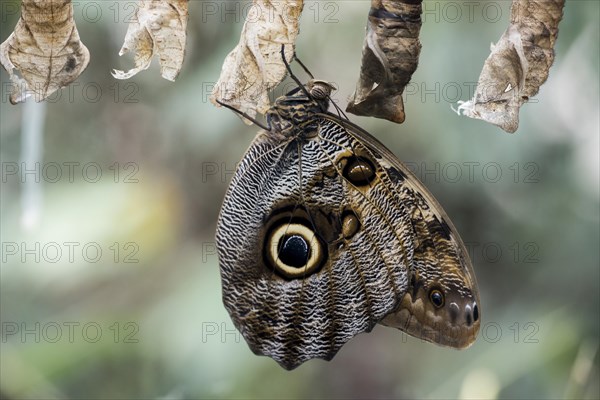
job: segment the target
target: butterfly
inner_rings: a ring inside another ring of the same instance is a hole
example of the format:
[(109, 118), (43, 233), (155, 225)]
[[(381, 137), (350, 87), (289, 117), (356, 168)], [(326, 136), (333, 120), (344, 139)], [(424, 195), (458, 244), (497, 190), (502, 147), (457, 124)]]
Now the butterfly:
[[(313, 358), (331, 360), (344, 344), (357, 334), (371, 331), (377, 323), (399, 329), (418, 338), (445, 346), (464, 349), (474, 342), (480, 326), (479, 294), (471, 262), (461, 238), (438, 202), (416, 177), (379, 141), (343, 116), (328, 111), (334, 85), (314, 78), (296, 57), (311, 79), (304, 86), (293, 73), (282, 51), (284, 63), (298, 87), (276, 100), (265, 115), (267, 123), (257, 135), (237, 167), (223, 202), (217, 225), (216, 240), (221, 273), (223, 302), (235, 325), (255, 354), (269, 356), (286, 369), (292, 369)], [(250, 119), (247, 115), (224, 103), (219, 103)]]

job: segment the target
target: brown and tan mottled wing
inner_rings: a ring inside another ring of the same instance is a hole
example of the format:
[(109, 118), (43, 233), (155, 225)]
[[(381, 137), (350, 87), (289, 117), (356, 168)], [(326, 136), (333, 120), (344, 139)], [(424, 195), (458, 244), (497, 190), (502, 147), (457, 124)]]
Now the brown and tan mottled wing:
[[(370, 331), (375, 324), (396, 313), (411, 288), (410, 280), (417, 270), (427, 271), (428, 265), (449, 270), (454, 259), (457, 271), (470, 271), (470, 265), (462, 265), (461, 241), (453, 236), (442, 243), (438, 237), (445, 235), (444, 226), (453, 233), (452, 225), (443, 225), (446, 217), (440, 213), (439, 225), (435, 225), (428, 209), (439, 210), (437, 203), (428, 206), (429, 195), (415, 179), (386, 148), (359, 128), (328, 114), (315, 115), (315, 121), (319, 127), (315, 136), (308, 139), (281, 137), (262, 131), (251, 145), (234, 175), (221, 210), (216, 234), (221, 270), (224, 304), (236, 326), (256, 354), (270, 356), (285, 368), (292, 369), (312, 358), (331, 359), (347, 341), (357, 334)], [(302, 246), (308, 246), (308, 256), (298, 264), (296, 255), (302, 252)]]

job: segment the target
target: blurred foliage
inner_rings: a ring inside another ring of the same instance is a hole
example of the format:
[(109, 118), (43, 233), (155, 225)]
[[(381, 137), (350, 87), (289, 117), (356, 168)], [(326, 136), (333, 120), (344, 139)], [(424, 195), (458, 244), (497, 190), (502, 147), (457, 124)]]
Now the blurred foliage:
[[(482, 332), (474, 347), (464, 351), (439, 348), (382, 326), (349, 342), (332, 362), (312, 361), (289, 373), (268, 358), (254, 356), (232, 324), (221, 303), (219, 272), (213, 237), (220, 204), (232, 173), (257, 129), (246, 126), (228, 110), (214, 108), (207, 100), (226, 54), (236, 45), (248, 2), (191, 0), (186, 60), (176, 83), (160, 80), (157, 65), (127, 81), (114, 81), (109, 70), (130, 67), (132, 60), (118, 56), (134, 1), (76, 1), (75, 16), (80, 34), (92, 56), (89, 67), (75, 85), (65, 89), (48, 102), (39, 177), (43, 195), (39, 225), (27, 229), (22, 223), (24, 183), (36, 175), (21, 176), (22, 121), (28, 118), (25, 106), (8, 104), (8, 75), (2, 70), (1, 134), (2, 188), (0, 195), (2, 257), (0, 303), (2, 327), (0, 392), (3, 398), (512, 398), (599, 398), (599, 222), (599, 2), (568, 0), (560, 28), (556, 61), (540, 94), (521, 110), (521, 126), (513, 136), (491, 126), (453, 114), (449, 105), (469, 98), (490, 46), (507, 26), (510, 2), (425, 2), (421, 60), (405, 99), (407, 119), (403, 125), (357, 117), (350, 117), (384, 142), (401, 159), (410, 163), (443, 205), (471, 249), (482, 298)], [(368, 1), (306, 2), (296, 53), (317, 77), (335, 81), (340, 90), (334, 97), (344, 107), (358, 76)], [(18, 18), (18, 1), (2, 1), (0, 41), (6, 40)], [(62, 176), (54, 183), (53, 163), (61, 165)], [(73, 165), (73, 179), (69, 179), (67, 165)], [(19, 170), (14, 176), (7, 171), (16, 165)], [(467, 3), (475, 5), (471, 20)], [(103, 173), (96, 181), (94, 167)]]

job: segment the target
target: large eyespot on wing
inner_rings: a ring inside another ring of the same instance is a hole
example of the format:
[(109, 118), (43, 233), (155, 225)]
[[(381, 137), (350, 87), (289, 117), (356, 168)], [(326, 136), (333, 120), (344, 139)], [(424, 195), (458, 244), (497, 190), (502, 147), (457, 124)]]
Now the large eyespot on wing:
[[(255, 353), (271, 357), (286, 369), (292, 369), (311, 358), (330, 360), (345, 343), (358, 333), (368, 332), (387, 314), (396, 308), (399, 296), (407, 290), (407, 255), (410, 251), (403, 252), (391, 251), (405, 245), (386, 221), (390, 218), (408, 223), (408, 214), (387, 215), (381, 204), (374, 204), (367, 189), (359, 191), (343, 177), (344, 172), (336, 162), (340, 148), (325, 145), (321, 140), (313, 139), (275, 150), (278, 145), (272, 140), (257, 140), (250, 148), (235, 174), (223, 204), (217, 230), (217, 245), (221, 270), (224, 304), (236, 326)], [(348, 135), (341, 130), (342, 139)], [(380, 169), (373, 163), (374, 171)]]
[(263, 259), (267, 268), (287, 279), (305, 278), (319, 270), (328, 258), (328, 252), (326, 244), (320, 239), (311, 222), (307, 219), (294, 217), (293, 212), (297, 210), (291, 210), (287, 213), (281, 213), (269, 223), (270, 227), (267, 231), (263, 246)]
[[(398, 308), (383, 319), (382, 324), (398, 328), (412, 335), (441, 345), (459, 348), (467, 347), (475, 341), (479, 329), (481, 316), (478, 288), (470, 259), (462, 240), (441, 206), (417, 178), (383, 145), (362, 129), (346, 121), (331, 118), (343, 126), (363, 144), (381, 157), (378, 161), (385, 171), (381, 176), (382, 180), (393, 182), (390, 187), (397, 202), (409, 210), (414, 252), (412, 260), (411, 276), (408, 291), (401, 296)], [(441, 297), (443, 302), (439, 303)]]

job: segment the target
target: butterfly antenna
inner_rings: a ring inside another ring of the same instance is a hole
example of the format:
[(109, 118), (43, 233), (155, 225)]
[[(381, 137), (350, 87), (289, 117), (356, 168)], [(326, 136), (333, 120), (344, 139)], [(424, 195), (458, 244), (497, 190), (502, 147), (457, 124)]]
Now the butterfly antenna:
[(237, 114), (242, 116), (250, 121), (254, 124), (263, 129), (267, 131), (271, 131), (271, 128), (266, 126), (258, 121), (254, 118), (250, 116), (246, 113), (239, 110), (232, 106), (215, 99), (216, 102), (222, 106), (227, 108), (231, 110)]
[[(282, 44), (281, 50), (281, 54), (283, 62), (291, 78), (295, 81), (298, 86), (305, 94), (308, 98), (312, 98), (312, 97), (305, 87), (300, 81), (294, 74), (292, 71), (290, 66), (285, 56), (285, 44)], [(297, 58), (295, 58), (295, 53), (293, 57), (297, 60)]]
[(335, 108), (340, 119), (342, 119), (342, 118), (348, 121), (349, 121), (349, 119), (347, 115), (345, 113), (337, 104), (331, 97), (329, 94), (327, 97), (328, 98), (330, 102)]

